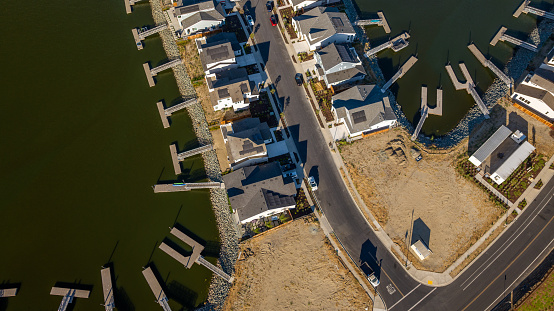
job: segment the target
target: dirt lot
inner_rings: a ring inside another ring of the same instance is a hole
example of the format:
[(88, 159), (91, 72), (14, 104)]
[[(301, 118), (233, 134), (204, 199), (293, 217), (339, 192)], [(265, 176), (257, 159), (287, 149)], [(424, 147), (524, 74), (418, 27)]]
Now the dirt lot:
[(213, 139), (214, 144), (214, 148), (216, 152), (220, 166), (221, 171), (224, 172), (229, 171), (230, 167), (229, 161), (227, 157), (227, 152), (222, 133), (220, 129), (219, 128), (217, 129), (211, 131), (211, 132)]
[(249, 240), (241, 245), (242, 256), (236, 267), (236, 280), (226, 301), (225, 310), (372, 310), (371, 300), (353, 276), (343, 265), (334, 252), (317, 223), (304, 218), (286, 224), (260, 236)]

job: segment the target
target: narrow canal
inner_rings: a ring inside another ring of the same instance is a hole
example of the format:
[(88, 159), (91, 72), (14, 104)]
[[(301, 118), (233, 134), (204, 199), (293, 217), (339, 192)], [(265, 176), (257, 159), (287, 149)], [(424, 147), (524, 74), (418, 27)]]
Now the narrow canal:
[[(160, 74), (156, 87), (149, 88), (141, 65), (148, 60), (155, 66), (166, 59), (159, 36), (146, 40), (144, 50), (136, 51), (130, 28), (152, 23), (151, 10), (147, 3), (136, 6), (132, 15), (126, 15), (123, 0), (73, 1), (26, 1), (6, 0), (0, 11), (2, 73), (0, 77), (0, 144), (2, 148), (0, 160), (0, 236), (2, 240), (0, 262), (0, 284), (19, 283), (21, 287), (17, 297), (0, 300), (0, 310), (55, 310), (63, 297), (48, 295), (55, 282), (79, 283), (93, 286), (90, 299), (77, 299), (74, 310), (99, 310), (103, 301), (100, 268), (109, 261), (113, 263), (116, 282), (116, 302), (119, 310), (153, 310), (157, 308), (153, 295), (141, 273), (143, 267), (152, 261), (175, 298), (170, 304), (174, 310), (196, 306), (205, 300), (211, 276), (206, 268), (195, 265), (189, 271), (156, 247), (169, 236), (169, 227), (178, 222), (207, 242), (207, 252), (217, 256), (218, 234), (207, 191), (154, 194), (151, 186), (159, 182), (175, 180), (168, 147), (177, 140), (180, 150), (196, 140), (186, 111), (173, 115), (171, 128), (163, 129), (155, 104), (162, 99), (169, 103), (180, 96), (171, 70)], [(194, 181), (204, 178), (203, 163), (199, 155), (183, 163), (183, 180)]]
[[(411, 36), (409, 46), (397, 53), (388, 50), (377, 54), (380, 66), (387, 81), (411, 55), (417, 55), (418, 61), (403, 78), (391, 88), (406, 117), (413, 123), (414, 118), (418, 121), (422, 85), (427, 85), (429, 105), (434, 105), (436, 101), (436, 88), (442, 86), (443, 92), (443, 116), (429, 116), (422, 129), (422, 134), (438, 136), (446, 133), (456, 126), (474, 104), (472, 97), (463, 90), (456, 91), (444, 67), (447, 62), (451, 63), (460, 80), (465, 80), (458, 66), (459, 61), (465, 63), (475, 82), (479, 93), (483, 95), (495, 77), (491, 71), (480, 64), (467, 47), (471, 41), (502, 70), (514, 52), (513, 46), (502, 42), (493, 47), (488, 44), (502, 25), (507, 26), (510, 35), (526, 40), (529, 33), (536, 25), (536, 19), (531, 15), (522, 14), (519, 18), (514, 18), (512, 14), (523, 0), (489, 0), (485, 1), (461, 0), (408, 1), (402, 0), (355, 0), (356, 4), (362, 13), (361, 18), (375, 16), (377, 11), (383, 11), (391, 29), (391, 38), (407, 30)], [(367, 28), (370, 41), (378, 44), (386, 41), (387, 36), (381, 27), (373, 26)], [(552, 4), (540, 2), (537, 6), (533, 1), (533, 5), (550, 10)]]

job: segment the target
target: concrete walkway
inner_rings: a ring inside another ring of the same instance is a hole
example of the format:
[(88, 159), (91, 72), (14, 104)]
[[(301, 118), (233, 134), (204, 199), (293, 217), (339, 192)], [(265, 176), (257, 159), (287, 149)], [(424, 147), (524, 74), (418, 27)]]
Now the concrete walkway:
[(511, 202), (503, 195), (490, 184), (483, 178), (479, 172), (475, 176), (476, 179), (490, 191), (499, 199), (504, 203), (508, 205), (511, 208), (514, 204)]

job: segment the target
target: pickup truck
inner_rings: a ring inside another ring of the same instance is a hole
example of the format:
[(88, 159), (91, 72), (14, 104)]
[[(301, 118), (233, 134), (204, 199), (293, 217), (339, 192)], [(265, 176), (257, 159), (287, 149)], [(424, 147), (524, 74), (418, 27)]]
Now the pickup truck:
[(377, 287), (380, 283), (379, 279), (375, 276), (375, 274), (373, 270), (367, 263), (368, 262), (364, 262), (360, 267), (366, 276), (366, 277), (373, 287)]

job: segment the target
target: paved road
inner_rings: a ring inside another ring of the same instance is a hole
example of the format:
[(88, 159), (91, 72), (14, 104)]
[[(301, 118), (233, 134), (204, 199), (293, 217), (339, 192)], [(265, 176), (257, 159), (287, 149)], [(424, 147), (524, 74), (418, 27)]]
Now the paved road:
[(256, 39), (272, 81), (277, 85), (276, 89), (281, 103), (286, 103), (284, 113), (306, 171), (318, 181), (317, 195), (323, 210), (334, 231), (356, 263), (366, 262), (376, 270), (381, 283), (377, 289), (390, 310), (488, 310), (518, 283), (513, 280), (525, 278), (524, 270), (530, 272), (550, 251), (542, 251), (547, 247), (552, 247), (552, 237), (554, 236), (553, 207), (554, 180), (548, 183), (537, 200), (528, 206), (526, 211), (489, 251), (484, 254), (465, 272), (449, 286), (438, 288), (420, 284), (409, 275), (375, 235), (360, 213), (343, 183), (339, 172), (333, 162), (330, 151), (321, 133), (317, 120), (302, 88), (296, 85), (294, 78), (295, 70), (283, 42), (278, 28), (270, 26), (269, 15), (265, 8), (265, 1), (253, 0), (250, 5), (256, 9), (252, 14), (255, 18)]

